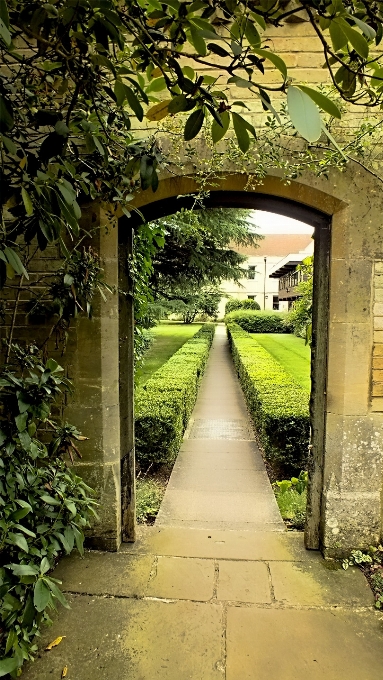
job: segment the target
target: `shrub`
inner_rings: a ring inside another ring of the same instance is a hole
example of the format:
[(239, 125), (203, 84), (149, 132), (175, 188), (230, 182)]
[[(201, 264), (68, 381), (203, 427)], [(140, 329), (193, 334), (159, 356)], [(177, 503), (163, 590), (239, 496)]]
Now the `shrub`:
[(289, 480), (276, 481), (273, 485), (274, 491), (279, 509), (282, 517), (291, 528), (298, 530), (302, 530), (305, 524), (306, 514), (308, 475), (307, 471), (301, 471), (298, 477), (293, 477)]
[(289, 330), (284, 323), (286, 316), (283, 312), (275, 312), (248, 310), (235, 310), (226, 315), (225, 319), (226, 323), (236, 323), (244, 330), (250, 333), (284, 333), (289, 332)]
[(154, 479), (144, 477), (144, 478), (137, 478), (136, 495), (136, 515), (138, 523), (146, 523), (153, 522), (158, 512), (167, 486)]
[(227, 326), (230, 345), (234, 362), (252, 418), (258, 431), (267, 459), (282, 463), (295, 471), (305, 467), (309, 441), (309, 397), (303, 389), (264, 348), (257, 343), (256, 339), (243, 330), (235, 322)]
[(84, 531), (94, 513), (93, 491), (62, 461), (61, 454), (79, 455), (74, 440), (84, 439), (74, 427), (67, 424), (60, 426), (53, 420), (51, 411), (56, 398), (69, 389), (70, 384), (63, 376), (63, 370), (52, 358), (44, 364), (35, 348), (26, 354), (17, 347), (13, 347), (20, 362), (18, 370), (5, 369), (0, 377), (0, 499), (1, 511), (0, 534), (0, 602), (1, 608), (0, 645), (0, 677), (8, 673), (13, 677), (18, 677), (19, 671), (25, 660), (32, 659), (37, 648), (33, 641), (43, 622), (49, 622), (48, 610), (55, 609), (58, 602), (66, 606), (66, 601), (58, 586), (60, 582), (48, 575), (62, 553), (70, 553), (75, 546), (82, 552)]
[(260, 310), (260, 306), (255, 300), (251, 299), (239, 299), (233, 298), (229, 299), (225, 306), (225, 315), (231, 312), (236, 310), (245, 309)]
[(201, 378), (207, 362), (210, 347), (214, 336), (215, 328), (213, 324), (205, 324), (202, 328), (175, 353), (161, 368), (156, 371), (143, 387), (137, 390), (135, 408), (136, 447), (137, 461), (144, 467), (150, 464), (160, 464), (174, 462), (181, 444), (182, 438), (194, 406)]

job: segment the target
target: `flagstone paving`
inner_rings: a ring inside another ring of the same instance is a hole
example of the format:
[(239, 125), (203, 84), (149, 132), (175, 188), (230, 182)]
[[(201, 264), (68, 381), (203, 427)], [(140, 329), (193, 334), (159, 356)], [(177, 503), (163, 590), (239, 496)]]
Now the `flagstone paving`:
[(27, 680), (59, 680), (67, 666), (67, 680), (291, 680), (381, 680), (383, 672), (383, 615), (374, 610), (372, 593), (359, 569), (335, 569), (317, 553), (305, 550), (301, 533), (285, 532), (249, 423), (242, 395), (235, 377), (222, 328), (218, 330), (188, 436), (182, 447), (156, 525), (141, 529), (136, 544), (124, 544), (118, 553), (87, 552), (84, 559), (75, 554), (61, 561), (54, 574), (62, 581), (71, 609), (61, 609), (50, 629), (44, 628), (40, 650), (56, 637), (65, 636), (60, 644), (48, 652), (42, 651), (22, 676)]

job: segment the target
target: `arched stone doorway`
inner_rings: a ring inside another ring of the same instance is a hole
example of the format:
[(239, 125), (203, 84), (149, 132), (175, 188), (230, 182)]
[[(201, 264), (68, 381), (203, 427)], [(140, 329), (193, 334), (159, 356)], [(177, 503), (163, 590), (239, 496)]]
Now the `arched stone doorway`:
[[(328, 555), (343, 554), (355, 547), (364, 547), (379, 540), (381, 532), (383, 385), (383, 247), (381, 219), (382, 193), (379, 184), (364, 171), (350, 166), (345, 174), (334, 173), (329, 180), (309, 176), (286, 185), (277, 177), (270, 176), (250, 191), (245, 191), (247, 178), (241, 174), (227, 173), (214, 181), (209, 200), (211, 204), (265, 209), (301, 219), (315, 226), (315, 282), (312, 417), (313, 439), (310, 467), (311, 482), (306, 545), (310, 548), (322, 548)], [(100, 326), (91, 338), (91, 346), (101, 359), (100, 398), (95, 406), (102, 429), (101, 460), (88, 462), (88, 479), (102, 491), (101, 520), (92, 539), (94, 546), (117, 549), (121, 533), (120, 492), (120, 472), (122, 468), (123, 506), (122, 528), (124, 540), (134, 539), (134, 527), (132, 374), (132, 318), (130, 300), (124, 296), (119, 311), (117, 301), (101, 303)], [(148, 220), (177, 210), (199, 188), (191, 175), (161, 178), (157, 193), (143, 192), (136, 197), (136, 205)], [(99, 247), (109, 280), (118, 281), (118, 259), (120, 259), (120, 284), (127, 285), (124, 263), (129, 252), (134, 218), (121, 217), (118, 229), (101, 230)], [(104, 222), (107, 214), (101, 210), (97, 218)]]

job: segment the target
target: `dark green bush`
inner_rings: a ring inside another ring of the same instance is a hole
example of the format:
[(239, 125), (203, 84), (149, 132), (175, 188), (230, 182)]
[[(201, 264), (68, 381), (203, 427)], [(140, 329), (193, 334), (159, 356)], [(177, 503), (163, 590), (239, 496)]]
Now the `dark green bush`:
[(251, 299), (237, 299), (233, 298), (229, 299), (225, 306), (225, 315), (233, 311), (238, 310), (245, 309), (260, 310), (260, 306), (255, 300)]
[(94, 512), (93, 492), (62, 460), (62, 454), (79, 455), (74, 440), (84, 439), (72, 425), (59, 426), (53, 419), (51, 411), (57, 397), (62, 398), (62, 393), (69, 389), (70, 385), (63, 375), (63, 370), (52, 358), (44, 364), (35, 348), (29, 354), (14, 348), (19, 360), (19, 369), (6, 368), (0, 376), (0, 605), (1, 614), (0, 635), (0, 677), (8, 674), (16, 678), (25, 660), (32, 659), (37, 649), (34, 639), (44, 621), (49, 622), (48, 612), (59, 603), (67, 606), (58, 581), (49, 575), (60, 555), (71, 552), (75, 546), (82, 552), (84, 532)]
[(186, 428), (195, 403), (201, 378), (206, 365), (211, 344), (214, 336), (215, 328), (213, 324), (206, 324), (188, 341), (147, 381), (143, 387), (137, 390), (135, 408), (136, 451), (137, 459), (141, 466), (146, 467), (152, 463), (157, 464), (171, 463), (175, 460)]
[(226, 315), (225, 320), (226, 323), (230, 323), (235, 322), (244, 330), (250, 333), (284, 333), (289, 332), (289, 328), (285, 324), (286, 313), (280, 312), (258, 311), (252, 310), (236, 310)]
[(271, 461), (277, 461), (289, 467), (293, 471), (303, 469), (306, 464), (309, 441), (309, 397), (302, 388), (263, 347), (258, 344), (255, 338), (243, 330), (234, 322), (227, 326), (230, 345), (234, 362), (252, 418), (259, 434), (267, 458)]

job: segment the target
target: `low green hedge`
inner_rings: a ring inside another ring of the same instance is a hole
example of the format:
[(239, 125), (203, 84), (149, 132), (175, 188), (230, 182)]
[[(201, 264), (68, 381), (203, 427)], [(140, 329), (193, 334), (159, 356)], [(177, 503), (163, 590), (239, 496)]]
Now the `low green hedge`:
[(251, 415), (261, 440), (267, 458), (271, 461), (277, 461), (295, 470), (304, 469), (308, 452), (310, 423), (309, 418), (309, 397), (305, 391), (262, 346), (257, 343), (256, 339), (235, 323), (228, 323), (227, 330), (233, 359)]
[(260, 305), (253, 299), (242, 299), (232, 298), (228, 300), (225, 306), (225, 315), (235, 310), (241, 310), (245, 309), (260, 310)]
[(214, 324), (204, 324), (201, 329), (176, 352), (162, 367), (155, 372), (145, 385), (137, 390), (135, 402), (135, 418), (136, 454), (138, 462), (143, 466), (154, 464), (170, 463), (175, 460), (186, 428), (195, 403), (201, 378), (204, 372), (215, 330)]
[(286, 314), (282, 312), (276, 312), (249, 310), (240, 309), (231, 312), (225, 316), (225, 323), (236, 323), (244, 330), (250, 333), (286, 333), (290, 332), (290, 328), (285, 324)]

